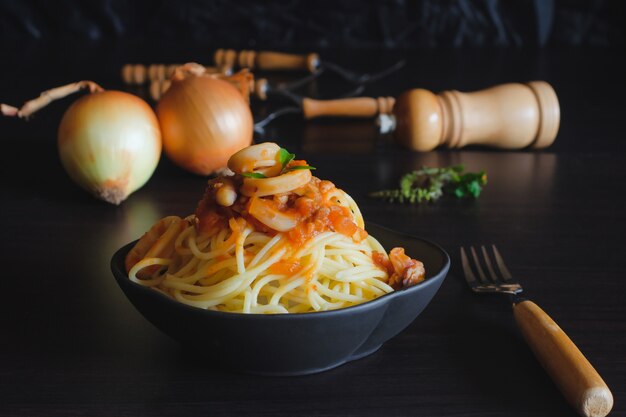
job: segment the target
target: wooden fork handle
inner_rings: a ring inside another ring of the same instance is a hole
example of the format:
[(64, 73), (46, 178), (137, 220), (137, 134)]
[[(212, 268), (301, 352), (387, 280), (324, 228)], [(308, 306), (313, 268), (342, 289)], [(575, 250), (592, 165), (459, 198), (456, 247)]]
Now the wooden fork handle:
[(513, 309), (515, 319), (526, 341), (539, 361), (558, 387), (567, 400), (583, 417), (604, 417), (609, 413), (613, 405), (613, 397), (611, 391), (597, 372), (577, 347), (563, 331), (541, 308), (531, 301), (526, 300), (514, 304)]
[(311, 53), (303, 55), (282, 53), (270, 51), (261, 51), (247, 50), (237, 51), (230, 49), (218, 49), (214, 55), (214, 61), (218, 67), (227, 68), (231, 68), (235, 67), (264, 70), (300, 70), (314, 72), (320, 67), (320, 59), (318, 53)]
[(367, 118), (373, 117), (382, 114), (391, 114), (395, 100), (393, 97), (380, 97), (376, 98), (366, 97), (349, 98), (332, 100), (318, 100), (307, 98), (303, 98), (302, 105), (303, 114), (306, 119), (312, 119), (320, 117), (344, 117)]
[(305, 70), (310, 72), (314, 72), (319, 67), (320, 61), (319, 55), (315, 53), (311, 53), (303, 55), (290, 54), (267, 51), (260, 51), (256, 56), (256, 66), (262, 70)]

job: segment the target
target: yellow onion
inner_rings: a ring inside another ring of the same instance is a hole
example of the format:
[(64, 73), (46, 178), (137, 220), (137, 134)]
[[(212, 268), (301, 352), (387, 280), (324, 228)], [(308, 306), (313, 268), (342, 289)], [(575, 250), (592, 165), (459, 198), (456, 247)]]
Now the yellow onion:
[(240, 92), (228, 82), (206, 76), (190, 76), (181, 80), (173, 79), (171, 86), (158, 102), (157, 113), (163, 137), (164, 151), (171, 160), (184, 169), (200, 175), (206, 175), (225, 168), (230, 155), (251, 144), (253, 133), (253, 120), (249, 106)]
[(61, 162), (72, 179), (81, 186), (101, 199), (117, 205), (146, 183), (153, 173), (158, 163), (161, 151), (161, 136), (158, 121), (153, 111), (147, 103), (134, 95), (117, 91), (100, 91), (82, 97), (73, 103), (63, 116), (58, 133), (58, 146)]

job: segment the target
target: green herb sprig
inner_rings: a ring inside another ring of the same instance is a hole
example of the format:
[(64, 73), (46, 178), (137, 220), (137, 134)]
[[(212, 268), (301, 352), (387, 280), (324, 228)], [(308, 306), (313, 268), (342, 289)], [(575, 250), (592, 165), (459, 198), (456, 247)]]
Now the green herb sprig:
[[(286, 166), (295, 158), (295, 154), (288, 152), (285, 148), (280, 148), (279, 153), (279, 161), (282, 167), (280, 172), (278, 175), (297, 170), (314, 170), (317, 168), (307, 165), (298, 165), (290, 167)], [(255, 172), (249, 172), (240, 174), (245, 177), (252, 178), (267, 178), (267, 176), (261, 173)]]
[(487, 180), (485, 171), (474, 173), (469, 172), (465, 173), (463, 165), (441, 168), (433, 168), (425, 167), (402, 176), (400, 180), (398, 189), (382, 190), (370, 194), (371, 197), (384, 199), (393, 202), (417, 204), (435, 201), (445, 195), (451, 195), (460, 198), (478, 198)]

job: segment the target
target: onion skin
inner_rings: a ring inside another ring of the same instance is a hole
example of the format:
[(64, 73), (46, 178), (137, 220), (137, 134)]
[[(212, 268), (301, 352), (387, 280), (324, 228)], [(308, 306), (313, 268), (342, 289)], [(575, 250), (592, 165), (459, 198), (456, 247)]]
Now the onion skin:
[(65, 113), (60, 124), (58, 134), (58, 148), (61, 161), (69, 176), (79, 185), (99, 198), (113, 204), (119, 204), (148, 181), (156, 168), (161, 154), (161, 136), (158, 121), (155, 114), (147, 103), (134, 95), (117, 91), (104, 91), (83, 96), (71, 105)]
[(182, 168), (199, 175), (207, 175), (226, 168), (229, 157), (236, 152), (251, 144), (253, 135), (253, 118), (249, 107), (241, 93), (233, 86), (227, 82), (206, 76), (191, 76), (182, 80), (176, 80), (159, 101), (157, 108), (157, 113), (163, 137), (164, 151), (171, 160)]

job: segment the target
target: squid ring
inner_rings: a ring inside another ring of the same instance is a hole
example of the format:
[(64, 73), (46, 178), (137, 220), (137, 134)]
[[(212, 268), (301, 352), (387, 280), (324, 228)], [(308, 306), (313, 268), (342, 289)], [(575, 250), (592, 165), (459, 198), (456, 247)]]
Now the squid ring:
[(250, 197), (254, 196), (259, 197), (285, 193), (301, 187), (309, 183), (312, 177), (310, 170), (297, 170), (291, 171), (276, 177), (264, 178), (244, 178), (241, 193), (245, 196)]
[(278, 175), (282, 169), (282, 165), (278, 159), (280, 148), (276, 143), (268, 142), (247, 147), (239, 151), (231, 156), (228, 162), (228, 168), (237, 174), (252, 173), (260, 173), (270, 177)]

